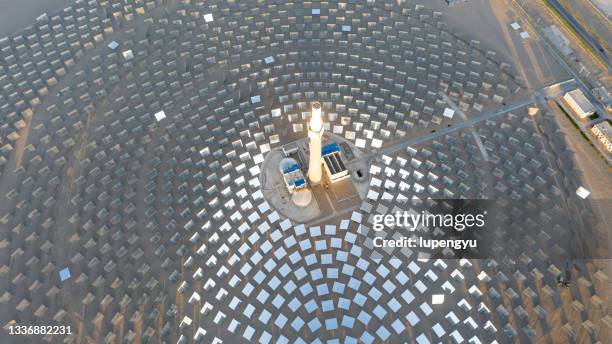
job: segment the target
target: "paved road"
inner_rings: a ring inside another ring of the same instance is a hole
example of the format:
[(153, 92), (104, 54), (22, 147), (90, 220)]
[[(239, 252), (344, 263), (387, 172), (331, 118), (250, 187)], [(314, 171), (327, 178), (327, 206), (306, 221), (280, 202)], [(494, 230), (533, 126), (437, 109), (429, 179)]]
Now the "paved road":
[(370, 154), (365, 157), (366, 160), (370, 160), (373, 158), (382, 154), (389, 154), (405, 148), (431, 140), (435, 138), (444, 136), (458, 130), (462, 130), (481, 122), (507, 113), (523, 107), (533, 103), (533, 99), (529, 98), (501, 108), (497, 110), (473, 117), (468, 120), (452, 126), (444, 128), (428, 134), (406, 140), (396, 144), (381, 149)]
[[(517, 13), (522, 16), (526, 23), (530, 24), (531, 30), (537, 37), (542, 44), (547, 50), (567, 72), (571, 74), (577, 83), (577, 88), (581, 89), (583, 93), (589, 100), (595, 108), (599, 118), (585, 122), (581, 121), (573, 121), (579, 126), (579, 130), (582, 131), (585, 136), (590, 137), (593, 143), (606, 159), (609, 164), (610, 158), (598, 139), (594, 139), (589, 129), (592, 125), (607, 120), (612, 119), (608, 112), (597, 99), (594, 98), (587, 85), (581, 78), (579, 74), (573, 70), (559, 54), (555, 48), (543, 36), (538, 25), (533, 23), (533, 21), (527, 12), (515, 1), (512, 2), (516, 5)], [(572, 84), (568, 82), (567, 84), (562, 85), (562, 88), (567, 91), (568, 86)], [(540, 102), (545, 102), (545, 99), (540, 99)], [(539, 98), (543, 98), (541, 94), (540, 93)]]
[(531, 30), (546, 49), (559, 64), (579, 83), (579, 87), (595, 107), (597, 112), (600, 116), (600, 118), (606, 119), (610, 118), (607, 111), (603, 108), (600, 102), (593, 98), (589, 88), (578, 73), (572, 69), (564, 59), (542, 34), (540, 28), (532, 19), (522, 6), (521, 7), (515, 0), (511, 0), (517, 10), (517, 14), (523, 18), (525, 22), (529, 24)]
[[(464, 111), (456, 105), (454, 101), (444, 93), (441, 91), (439, 91), (439, 94), (449, 106), (459, 114), (462, 119), (468, 120), (468, 118)], [(470, 130), (476, 142), (481, 153), (486, 161), (490, 160), (487, 152), (479, 136), (473, 126), (469, 126)]]
[(556, 0), (547, 0), (548, 3), (567, 21), (574, 31), (576, 31), (581, 37), (584, 40), (591, 46), (596, 53), (606, 64), (610, 71), (610, 65), (609, 60), (604, 48), (601, 45), (589, 32), (585, 30), (583, 26), (578, 23), (576, 19)]

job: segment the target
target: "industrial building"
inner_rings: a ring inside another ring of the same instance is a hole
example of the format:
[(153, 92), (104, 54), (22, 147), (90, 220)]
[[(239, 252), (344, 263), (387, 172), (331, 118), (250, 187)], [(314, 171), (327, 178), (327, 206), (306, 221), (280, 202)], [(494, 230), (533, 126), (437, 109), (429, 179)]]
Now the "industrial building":
[(576, 89), (566, 93), (563, 98), (569, 106), (574, 113), (574, 114), (578, 119), (582, 120), (595, 113), (595, 109), (593, 105), (586, 97), (580, 89)]
[(325, 170), (328, 175), (331, 182), (335, 183), (345, 179), (349, 178), (348, 171), (341, 157), (341, 152), (340, 148), (338, 144), (334, 142), (323, 147), (321, 152), (323, 161), (324, 161)]
[(292, 158), (286, 158), (281, 160), (279, 168), (283, 176), (283, 179), (288, 190), (291, 192), (307, 186), (307, 184), (303, 174), (297, 161)]
[(612, 152), (612, 127), (609, 121), (604, 121), (594, 125), (591, 129), (592, 132), (598, 139), (606, 149), (608, 152)]

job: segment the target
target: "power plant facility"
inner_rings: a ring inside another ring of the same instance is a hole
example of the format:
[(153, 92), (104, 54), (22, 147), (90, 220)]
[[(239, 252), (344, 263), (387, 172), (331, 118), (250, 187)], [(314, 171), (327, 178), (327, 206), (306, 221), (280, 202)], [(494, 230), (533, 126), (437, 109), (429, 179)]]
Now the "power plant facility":
[(575, 115), (578, 119), (582, 120), (595, 113), (595, 109), (591, 102), (586, 98), (584, 93), (578, 88), (566, 93), (563, 97), (567, 104), (571, 109)]
[[(288, 143), (282, 147), (282, 156), (278, 166), (285, 186), (294, 204), (300, 207), (305, 207), (313, 198), (310, 190), (314, 187), (322, 184), (325, 189), (336, 186), (339, 182), (349, 179), (350, 175), (343, 158), (341, 146), (335, 141), (334, 137), (324, 133), (324, 123), (322, 117), (322, 105), (318, 102), (313, 102), (308, 120), (308, 129), (307, 144), (300, 144), (302, 140)], [(304, 150), (308, 151), (308, 165), (304, 167)], [(345, 142), (342, 146), (351, 149)]]
[(335, 142), (327, 145), (322, 148), (322, 158), (324, 162), (325, 170), (331, 182), (334, 183), (349, 178), (349, 174), (343, 161), (342, 160), (340, 146)]
[[(612, 40), (608, 16), (595, 13), (597, 5), (611, 0), (428, 0), (274, 0), (50, 0), (46, 1), (5, 1), (0, 10), (0, 325), (0, 343), (94, 343), (243, 344), (304, 343), (515, 344), (612, 343), (612, 282), (612, 99), (608, 56)], [(24, 22), (15, 17), (22, 10), (31, 14)]]
[(283, 176), (283, 178), (288, 189), (291, 192), (298, 190), (307, 186), (307, 184), (303, 174), (297, 161), (292, 158), (288, 157), (281, 161), (279, 168)]

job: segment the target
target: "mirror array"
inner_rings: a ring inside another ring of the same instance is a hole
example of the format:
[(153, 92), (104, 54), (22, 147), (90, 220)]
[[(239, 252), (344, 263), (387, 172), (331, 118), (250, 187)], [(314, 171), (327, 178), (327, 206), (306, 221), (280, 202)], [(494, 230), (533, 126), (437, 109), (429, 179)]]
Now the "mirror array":
[[(441, 14), (407, 2), (358, 1), (81, 1), (56, 14), (42, 17), (19, 34), (0, 40), (1, 179), (0, 224), (2, 231), (2, 305), (2, 324), (71, 324), (76, 337), (96, 342), (313, 343), (435, 342), (502, 343), (549, 335), (571, 338), (597, 338), (610, 322), (599, 297), (606, 289), (607, 275), (589, 264), (567, 295), (555, 285), (563, 267), (550, 263), (545, 254), (560, 233), (569, 228), (543, 226), (551, 215), (524, 219), (517, 224), (525, 238), (510, 237), (515, 256), (501, 248), (499, 257), (482, 260), (443, 260), (389, 252), (374, 260), (367, 233), (373, 213), (393, 210), (405, 198), (507, 198), (525, 201), (508, 209), (520, 213), (533, 206), (566, 210), (565, 196), (587, 212), (589, 206), (572, 193), (580, 176), (572, 172), (573, 161), (548, 114), (530, 118), (526, 107), (452, 131), (398, 151), (376, 156), (369, 167), (370, 190), (360, 209), (312, 227), (282, 218), (263, 197), (259, 180), (260, 167), (267, 151), (304, 136), (311, 102), (322, 102), (327, 131), (343, 136), (364, 151), (373, 152), (406, 139), (424, 136), (465, 121), (460, 115), (443, 116), (449, 106), (439, 93), (447, 94), (471, 119), (525, 97), (510, 65), (495, 60), (495, 52), (481, 50), (477, 41), (465, 42), (446, 29)], [(51, 343), (64, 340), (49, 334), (40, 338)]]

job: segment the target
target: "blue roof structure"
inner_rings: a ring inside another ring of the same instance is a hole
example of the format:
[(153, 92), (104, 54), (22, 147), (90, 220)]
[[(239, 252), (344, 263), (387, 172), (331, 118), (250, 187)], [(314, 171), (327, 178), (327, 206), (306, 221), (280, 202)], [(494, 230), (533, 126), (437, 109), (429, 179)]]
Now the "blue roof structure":
[(290, 173), (299, 169), (299, 165), (298, 164), (294, 164), (286, 168), (283, 172), (285, 174)]
[(322, 153), (321, 151), (322, 156), (324, 156), (330, 154), (334, 152), (340, 152), (340, 148), (338, 144), (335, 141), (334, 143), (328, 144), (322, 147)]
[(113, 50), (114, 50), (120, 45), (115, 41), (111, 41), (108, 45), (109, 48)]
[(62, 282), (70, 278), (71, 276), (70, 271), (68, 267), (65, 268), (59, 271), (59, 275), (60, 279)]

